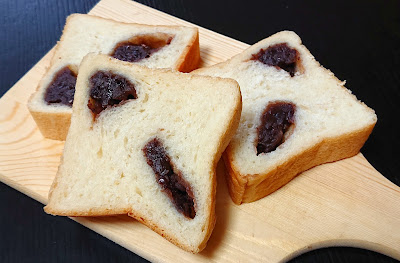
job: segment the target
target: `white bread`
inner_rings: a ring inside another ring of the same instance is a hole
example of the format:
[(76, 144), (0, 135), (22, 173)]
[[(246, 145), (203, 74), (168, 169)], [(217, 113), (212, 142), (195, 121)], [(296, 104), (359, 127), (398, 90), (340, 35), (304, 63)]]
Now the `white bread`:
[[(48, 70), (40, 82), (37, 90), (32, 96), (28, 104), (28, 107), (43, 136), (47, 138), (59, 140), (65, 140), (70, 123), (70, 118), (72, 110), (71, 106), (59, 103), (47, 103), (44, 99), (47, 87), (51, 84), (56, 74), (62, 69), (69, 66), (73, 72), (77, 73), (79, 64), (85, 55), (92, 52), (106, 54), (112, 54), (114, 49), (118, 43), (129, 41), (139, 42), (146, 41), (151, 41), (155, 39), (170, 42), (149, 57), (134, 63), (153, 68), (169, 68), (183, 72), (189, 72), (197, 67), (200, 59), (198, 32), (197, 28), (193, 28), (177, 26), (155, 26), (124, 23), (84, 14), (73, 14), (68, 17), (66, 23), (62, 36), (57, 45)], [(138, 39), (138, 37), (148, 36), (148, 40)]]
[[(237, 132), (223, 155), (228, 172), (227, 179), (231, 196), (236, 204), (255, 201), (275, 191), (287, 183), (300, 173), (314, 166), (352, 156), (358, 153), (371, 132), (377, 120), (374, 111), (361, 102), (344, 87), (344, 82), (339, 81), (334, 74), (320, 65), (301, 42), (300, 38), (293, 32), (283, 31), (257, 43), (238, 55), (225, 62), (210, 67), (196, 70), (192, 73), (235, 79), (240, 85), (243, 98), (243, 108), (240, 124)], [(293, 102), (296, 106), (295, 123), (285, 136), (284, 142), (273, 151), (257, 155), (256, 144), (258, 127), (261, 122), (261, 115), (270, 101), (286, 101)], [(288, 72), (278, 67), (269, 66), (255, 59), (258, 52), (280, 43), (284, 43), (298, 51), (299, 59), (296, 66), (297, 71), (292, 78)]]
[[(54, 215), (77, 216), (93, 216), (117, 214), (129, 214), (175, 244), (190, 252), (199, 252), (204, 248), (216, 221), (214, 212), (216, 184), (215, 171), (217, 162), (237, 128), (240, 119), (241, 105), (241, 98), (239, 86), (235, 81), (162, 70), (153, 70), (117, 60), (105, 55), (96, 55), (88, 54), (81, 64), (78, 77), (70, 129), (66, 141), (61, 163), (49, 194), (49, 201), (44, 211)], [(181, 172), (184, 179), (190, 184), (194, 197), (196, 214), (193, 219), (189, 219), (179, 212), (158, 184), (154, 172), (147, 162), (143, 149), (148, 142), (156, 137), (161, 140), (175, 168)], [(137, 99), (128, 100), (117, 106), (108, 107), (94, 118), (88, 106), (89, 94), (89, 79), (98, 71), (110, 71), (126, 78), (135, 86)]]

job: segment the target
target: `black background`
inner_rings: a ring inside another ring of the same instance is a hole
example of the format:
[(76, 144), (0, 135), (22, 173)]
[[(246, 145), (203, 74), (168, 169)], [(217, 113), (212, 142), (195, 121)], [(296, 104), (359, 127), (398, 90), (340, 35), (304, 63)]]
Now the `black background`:
[[(304, 43), (320, 63), (335, 73), (338, 78), (347, 81), (346, 86), (370, 107), (374, 108), (378, 116), (378, 122), (371, 136), (361, 151), (374, 167), (395, 184), (400, 185), (400, 144), (397, 134), (397, 130), (400, 113), (398, 104), (400, 100), (400, 1), (341, 0), (331, 1), (227, 1), (205, 0), (190, 1), (178, 0), (160, 1), (138, 1), (144, 4), (204, 27), (247, 43), (252, 44), (272, 34), (285, 29), (292, 30), (299, 34)], [(0, 182), (0, 262), (145, 262), (140, 257), (67, 218), (46, 215), (43, 211), (43, 205)], [(53, 0), (21, 0), (11, 1), (1, 0), (0, 33), (2, 46), (0, 50), (1, 66), (1, 96), (52, 47), (60, 37), (66, 16), (75, 12), (86, 13), (98, 2), (94, 0)], [(310, 252), (293, 259), (293, 262), (398, 262), (393, 259), (375, 252), (356, 248), (326, 248)]]

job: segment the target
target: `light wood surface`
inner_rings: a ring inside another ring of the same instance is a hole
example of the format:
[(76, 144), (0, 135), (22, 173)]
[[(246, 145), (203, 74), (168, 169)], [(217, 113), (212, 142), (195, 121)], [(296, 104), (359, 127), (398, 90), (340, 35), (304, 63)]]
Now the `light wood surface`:
[[(278, 191), (256, 202), (239, 206), (234, 205), (228, 194), (224, 178), (224, 168), (221, 161), (218, 166), (217, 223), (206, 249), (198, 255), (190, 254), (176, 247), (141, 224), (126, 216), (91, 218), (73, 218), (73, 219), (151, 261), (164, 262), (175, 262), (179, 261), (198, 262), (220, 261), (225, 262), (273, 262), (284, 261), (306, 251), (320, 247), (341, 245), (367, 248), (400, 259), (400, 188), (390, 182), (372, 167), (361, 153), (354, 157), (333, 163), (322, 165), (305, 172)], [(47, 194), (56, 172), (64, 143), (46, 139), (42, 137), (26, 107), (27, 100), (35, 88), (49, 63), (52, 51), (41, 60), (11, 89), (0, 100), (0, 180), (7, 184), (45, 204), (47, 200)], [(121, 21), (151, 24), (162, 24), (191, 25), (191, 24), (145, 6), (125, 0), (103, 0), (89, 13), (96, 15)], [(202, 66), (211, 65), (229, 58), (244, 49), (248, 45), (199, 27), (202, 62)]]

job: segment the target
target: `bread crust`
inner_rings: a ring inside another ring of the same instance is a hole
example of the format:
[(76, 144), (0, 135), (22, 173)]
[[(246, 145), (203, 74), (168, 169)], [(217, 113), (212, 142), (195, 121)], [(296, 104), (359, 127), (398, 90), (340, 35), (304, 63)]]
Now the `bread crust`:
[(371, 133), (375, 124), (369, 126), (357, 131), (339, 136), (325, 139), (316, 144), (311, 148), (307, 149), (299, 154), (288, 159), (283, 164), (268, 172), (263, 174), (241, 174), (238, 170), (232, 158), (232, 153), (228, 147), (224, 155), (224, 159), (227, 170), (227, 179), (230, 194), (234, 203), (239, 204), (253, 202), (262, 198), (272, 193), (285, 185), (302, 172), (321, 164), (332, 162), (353, 156), (359, 153), (360, 150)]
[(65, 140), (70, 124), (71, 113), (62, 112), (48, 113), (50, 112), (37, 111), (31, 108), (30, 112), (38, 127), (40, 131), (45, 138), (56, 140)]
[(195, 69), (198, 68), (200, 61), (200, 56), (199, 37), (198, 30), (196, 29), (197, 34), (193, 36), (191, 41), (190, 42), (185, 48), (183, 53), (181, 57), (178, 59), (176, 69), (181, 72), (186, 72), (184, 73), (190, 72)]

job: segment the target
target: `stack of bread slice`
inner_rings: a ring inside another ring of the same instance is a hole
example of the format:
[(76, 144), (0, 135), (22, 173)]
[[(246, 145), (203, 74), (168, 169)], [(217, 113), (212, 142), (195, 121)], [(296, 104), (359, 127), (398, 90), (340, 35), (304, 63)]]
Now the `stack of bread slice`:
[[(57, 46), (49, 69), (29, 103), (29, 110), (46, 138), (67, 139), (58, 172), (50, 190), (46, 212), (54, 215), (75, 216), (95, 216), (127, 214), (138, 220), (181, 248), (196, 253), (204, 249), (215, 225), (216, 167), (219, 158), (223, 155), (227, 170), (227, 180), (231, 197), (236, 204), (255, 201), (277, 190), (303, 171), (320, 164), (356, 155), (371, 132), (377, 120), (374, 111), (358, 100), (331, 72), (320, 65), (301, 42), (300, 38), (293, 32), (283, 31), (261, 41), (229, 60), (213, 66), (196, 70), (189, 74), (176, 71), (190, 71), (198, 65), (200, 55), (197, 29), (178, 27), (126, 24), (85, 15), (73, 15), (68, 20), (61, 40)], [(68, 92), (51, 91), (55, 85)]]

